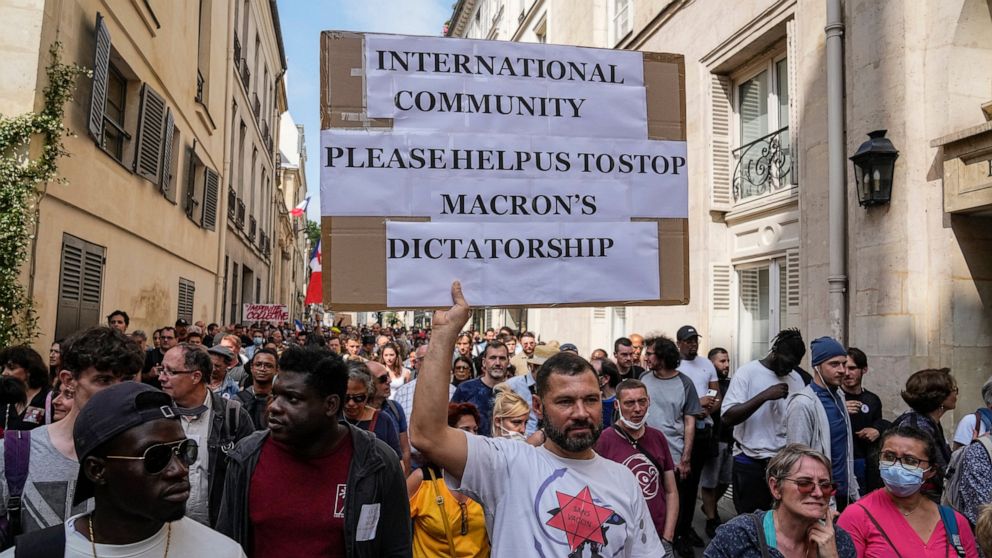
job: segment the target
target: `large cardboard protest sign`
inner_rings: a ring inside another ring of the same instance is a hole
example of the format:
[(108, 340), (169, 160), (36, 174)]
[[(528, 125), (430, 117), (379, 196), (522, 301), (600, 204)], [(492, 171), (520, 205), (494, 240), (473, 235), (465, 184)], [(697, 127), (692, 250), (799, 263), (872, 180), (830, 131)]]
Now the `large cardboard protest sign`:
[(330, 264), (324, 276), (325, 304), (336, 311), (447, 306), (450, 280), (460, 279), (471, 304), (527, 307), (602, 304), (683, 304), (688, 302), (687, 173), (683, 58), (677, 55), (533, 44), (324, 31), (321, 42), (321, 200), (323, 241)]

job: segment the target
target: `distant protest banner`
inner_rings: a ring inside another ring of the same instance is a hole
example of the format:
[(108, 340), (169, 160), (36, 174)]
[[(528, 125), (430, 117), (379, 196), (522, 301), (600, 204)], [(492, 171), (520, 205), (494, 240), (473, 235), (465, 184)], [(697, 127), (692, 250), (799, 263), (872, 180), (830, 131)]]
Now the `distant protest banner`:
[(461, 279), (468, 301), (477, 306), (530, 306), (605, 304), (685, 304), (688, 300), (688, 157), (685, 140), (684, 61), (677, 55), (495, 41), (323, 32), (321, 46), (321, 187), (322, 237), (331, 272), (324, 274), (325, 305), (337, 311), (446, 306), (451, 279)]
[(245, 303), (243, 306), (243, 318), (245, 322), (265, 322), (263, 321), (278, 323), (289, 321), (289, 313), (287, 305), (281, 304), (259, 304)]

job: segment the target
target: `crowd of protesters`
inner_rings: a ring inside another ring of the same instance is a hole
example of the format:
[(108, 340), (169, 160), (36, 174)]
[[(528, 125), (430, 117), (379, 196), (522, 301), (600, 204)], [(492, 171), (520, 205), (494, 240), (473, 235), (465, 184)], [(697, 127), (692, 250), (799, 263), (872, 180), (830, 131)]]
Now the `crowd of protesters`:
[[(992, 555), (992, 378), (982, 387), (983, 407), (963, 416), (948, 443), (940, 418), (957, 405), (958, 386), (949, 369), (923, 369), (909, 376), (901, 395), (910, 410), (895, 417), (863, 383), (872, 377), (866, 353), (825, 336), (806, 342), (798, 330), (785, 329), (772, 339), (767, 355), (731, 370), (729, 351), (713, 345), (701, 354), (704, 335), (688, 324), (673, 335), (632, 333), (583, 356), (573, 343), (542, 339), (538, 331), (465, 330), (471, 310), (455, 283), (450, 310), (435, 313), (430, 327), (346, 326), (303, 328), (298, 324), (191, 324), (182, 319), (152, 332), (130, 331), (130, 317), (120, 309), (107, 316), (107, 322), (52, 343), (48, 363), (28, 344), (1, 348), (0, 537), (1, 558), (42, 556), (461, 557), (512, 556), (720, 556), (923, 557)], [(729, 492), (735, 514), (720, 517), (727, 506)], [(706, 529), (693, 529), (698, 509)], [(810, 371), (800, 367), (809, 352)]]

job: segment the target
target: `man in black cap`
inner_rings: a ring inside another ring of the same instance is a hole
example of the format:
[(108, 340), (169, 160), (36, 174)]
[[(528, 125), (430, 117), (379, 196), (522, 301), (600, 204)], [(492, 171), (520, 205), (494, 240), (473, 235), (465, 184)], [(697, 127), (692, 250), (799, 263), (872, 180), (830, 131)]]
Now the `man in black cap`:
[(717, 442), (714, 432), (714, 423), (710, 415), (716, 409), (719, 402), (716, 394), (719, 386), (716, 370), (710, 360), (698, 354), (700, 336), (696, 328), (687, 324), (677, 330), (676, 341), (681, 360), (677, 370), (692, 380), (702, 410), (696, 417), (695, 425), (696, 429), (690, 459), (690, 473), (687, 479), (679, 484), (680, 505), (677, 532), (694, 546), (702, 547), (704, 542), (692, 526), (698, 489), (701, 473), (707, 461), (714, 458)]
[(321, 347), (288, 347), (279, 359), (279, 375), (274, 382), (268, 412), (268, 428), (246, 438), (230, 453), (224, 495), (216, 528), (237, 541), (254, 556), (363, 557), (408, 557), (411, 552), (409, 503), (401, 463), (392, 449), (369, 433), (340, 420), (348, 384), (348, 367), (340, 357)]
[(188, 468), (197, 458), (198, 448), (194, 442), (186, 438), (179, 423), (180, 411), (165, 393), (140, 383), (124, 382), (107, 388), (94, 395), (76, 419), (74, 430), (74, 444), (80, 463), (74, 500), (77, 504), (93, 496), (95, 504), (93, 512), (70, 517), (65, 523), (18, 537), (17, 547), (2, 554), (2, 558), (20, 557), (89, 556), (142, 556), (146, 555), (201, 556), (208, 551), (211, 557), (237, 558), (245, 555), (235, 542), (183, 516), (190, 491)]

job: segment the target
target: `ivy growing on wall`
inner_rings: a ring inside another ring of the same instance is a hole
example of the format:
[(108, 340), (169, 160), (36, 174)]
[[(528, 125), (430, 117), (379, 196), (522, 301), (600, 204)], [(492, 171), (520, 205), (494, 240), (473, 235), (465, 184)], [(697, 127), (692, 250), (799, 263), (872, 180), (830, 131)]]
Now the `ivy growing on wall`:
[(57, 164), (60, 157), (68, 155), (62, 140), (69, 133), (63, 124), (64, 106), (71, 99), (76, 78), (80, 75), (92, 75), (84, 68), (75, 64), (61, 63), (61, 45), (56, 41), (49, 50), (51, 61), (46, 70), (48, 83), (43, 92), (44, 104), (40, 112), (33, 112), (14, 117), (0, 116), (0, 347), (29, 342), (37, 335), (37, 319), (33, 303), (19, 277), (20, 270), (27, 258), (37, 220), (38, 204), (46, 186), (50, 181), (64, 182), (64, 178), (57, 178)]

